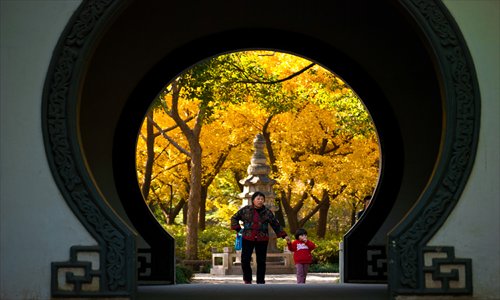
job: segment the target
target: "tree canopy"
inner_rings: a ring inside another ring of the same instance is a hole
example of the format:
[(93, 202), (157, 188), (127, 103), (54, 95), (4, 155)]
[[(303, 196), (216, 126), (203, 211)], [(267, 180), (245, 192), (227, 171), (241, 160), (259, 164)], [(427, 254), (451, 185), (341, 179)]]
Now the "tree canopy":
[(376, 131), (368, 112), (353, 90), (340, 78), (314, 62), (291, 54), (269, 51), (243, 51), (218, 56), (199, 63), (170, 82), (154, 101), (144, 121), (137, 143), (137, 176), (146, 202), (159, 218), (167, 223), (184, 222), (187, 228), (186, 257), (192, 259), (197, 258), (196, 246), (199, 229), (204, 230), (206, 223), (225, 224), (242, 203), (237, 196), (242, 190), (239, 182), (245, 175), (253, 150), (252, 141), (257, 133), (262, 133), (266, 140), (267, 153), (272, 171), (271, 175), (278, 183), (274, 186), (281, 214), (286, 217), (288, 230), (292, 231), (309, 223), (314, 223), (319, 236), (324, 236), (328, 226), (334, 226), (339, 233), (345, 232), (353, 223), (355, 212), (362, 208), (362, 200), (373, 193), (378, 179), (380, 155)]

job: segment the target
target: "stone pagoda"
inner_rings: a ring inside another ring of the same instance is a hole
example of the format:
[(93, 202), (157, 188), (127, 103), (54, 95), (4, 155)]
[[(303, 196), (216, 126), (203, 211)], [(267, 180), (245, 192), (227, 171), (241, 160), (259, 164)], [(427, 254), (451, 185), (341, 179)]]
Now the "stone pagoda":
[[(240, 181), (243, 186), (243, 192), (239, 195), (242, 199), (242, 203), (241, 207), (251, 204), (251, 196), (257, 191), (262, 192), (265, 196), (265, 206), (274, 213), (279, 209), (275, 204), (275, 195), (272, 187), (276, 181), (268, 177), (271, 169), (267, 162), (267, 158), (264, 151), (265, 145), (265, 141), (262, 134), (258, 134), (253, 141), (254, 145), (254, 152), (247, 170), (248, 176)], [(286, 274), (295, 272), (293, 260), (293, 254), (286, 249), (282, 250), (277, 248), (277, 239), (276, 234), (269, 225), (269, 239), (266, 267), (266, 274)], [(242, 274), (240, 262), (240, 251), (234, 252), (233, 248), (226, 247), (222, 253), (212, 253), (212, 265), (211, 274), (223, 274), (227, 275), (234, 274)], [(255, 258), (255, 252), (252, 261), (252, 270), (256, 271)]]
[[(272, 187), (277, 182), (269, 177), (271, 169), (267, 162), (267, 158), (264, 151), (265, 145), (266, 145), (265, 140), (262, 134), (258, 134), (253, 141), (254, 147), (254, 152), (247, 170), (248, 176), (244, 179), (240, 180), (240, 182), (243, 186), (243, 191), (239, 196), (243, 199), (242, 203), (242, 207), (251, 204), (251, 198), (254, 192), (261, 191), (265, 196), (265, 206), (271, 210), (274, 213), (280, 208), (275, 205), (275, 195)], [(269, 236), (270, 238), (268, 246), (268, 252), (274, 253), (279, 252), (277, 245), (276, 234), (269, 225)]]

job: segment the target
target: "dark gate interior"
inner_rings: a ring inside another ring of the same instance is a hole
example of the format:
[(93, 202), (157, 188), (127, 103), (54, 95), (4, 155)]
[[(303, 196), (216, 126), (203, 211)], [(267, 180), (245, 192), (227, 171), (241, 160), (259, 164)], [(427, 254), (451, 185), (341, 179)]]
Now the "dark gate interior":
[(398, 223), (417, 200), (431, 178), (440, 149), (443, 129), (443, 106), (438, 77), (427, 47), (417, 34), (412, 24), (392, 1), (327, 1), (317, 5), (291, 1), (285, 6), (275, 1), (232, 2), (221, 6), (208, 2), (199, 3), (194, 7), (186, 1), (129, 1), (117, 6), (103, 26), (103, 30), (92, 45), (86, 60), (77, 112), (79, 141), (86, 164), (93, 181), (105, 200), (128, 225), (137, 231), (137, 257), (139, 280), (143, 282), (174, 282), (174, 241), (158, 224), (143, 201), (135, 175), (135, 140), (148, 106), (162, 87), (179, 73), (201, 60), (224, 52), (248, 49), (273, 49), (296, 54), (315, 61), (342, 77), (361, 97), (372, 115), (379, 133), (383, 158), (380, 181), (369, 210), (346, 236), (344, 243), (344, 278), (346, 282), (387, 282), (387, 233)]

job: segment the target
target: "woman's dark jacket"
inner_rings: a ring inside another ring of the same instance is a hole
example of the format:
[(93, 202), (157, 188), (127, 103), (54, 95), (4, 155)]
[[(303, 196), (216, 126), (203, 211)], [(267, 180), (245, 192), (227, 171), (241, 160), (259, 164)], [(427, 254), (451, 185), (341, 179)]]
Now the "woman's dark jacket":
[(272, 227), (278, 237), (284, 237), (288, 235), (284, 232), (279, 222), (272, 212), (272, 211), (264, 206), (257, 210), (253, 205), (248, 205), (243, 207), (235, 214), (231, 218), (231, 229), (235, 230), (239, 232), (241, 227), (238, 221), (242, 220), (244, 225), (242, 233), (243, 238), (247, 240), (258, 241), (268, 241), (269, 237), (268, 224)]

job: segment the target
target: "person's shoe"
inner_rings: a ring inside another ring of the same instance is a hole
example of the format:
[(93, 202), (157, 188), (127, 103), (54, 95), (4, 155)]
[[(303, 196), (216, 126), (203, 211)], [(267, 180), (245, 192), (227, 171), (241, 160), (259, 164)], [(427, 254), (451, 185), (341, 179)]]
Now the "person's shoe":
[(252, 282), (250, 281), (244, 281), (245, 284), (252, 284)]

